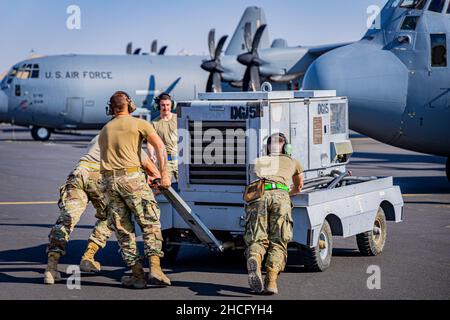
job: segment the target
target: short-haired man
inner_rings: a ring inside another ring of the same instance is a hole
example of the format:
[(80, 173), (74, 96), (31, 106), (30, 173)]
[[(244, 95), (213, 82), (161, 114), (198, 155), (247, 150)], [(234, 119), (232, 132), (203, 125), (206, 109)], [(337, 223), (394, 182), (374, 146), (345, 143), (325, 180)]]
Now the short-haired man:
[[(80, 263), (80, 270), (87, 272), (99, 272), (101, 268), (100, 262), (95, 261), (94, 257), (96, 253), (100, 248), (104, 248), (113, 231), (108, 226), (107, 219), (106, 200), (100, 186), (100, 151), (97, 134), (89, 143), (87, 153), (81, 157), (76, 167), (69, 175), (66, 182), (60, 189), (60, 198), (58, 204), (60, 211), (60, 215), (55, 225), (52, 229), (49, 235), (49, 243), (47, 247), (48, 259), (48, 263), (44, 275), (44, 284), (53, 284), (60, 279), (60, 274), (57, 269), (60, 257), (66, 253), (66, 247), (71, 234), (90, 201), (96, 210), (95, 216), (97, 221), (88, 241), (88, 245)], [(151, 178), (159, 178), (159, 172), (156, 167), (145, 153), (141, 154), (141, 163), (142, 167)]]
[(134, 104), (128, 94), (122, 91), (118, 91), (110, 98), (110, 109), (115, 118), (103, 127), (99, 136), (102, 180), (108, 197), (108, 221), (115, 232), (123, 259), (132, 272), (132, 276), (122, 276), (122, 284), (127, 287), (134, 288), (145, 288), (147, 282), (137, 247), (133, 217), (141, 228), (144, 242), (145, 255), (149, 261), (149, 283), (157, 285), (170, 285), (170, 280), (162, 271), (160, 265), (160, 258), (164, 256), (162, 249), (162, 237), (160, 221), (160, 211), (144, 175), (141, 171), (139, 162), (142, 142), (146, 140), (155, 150), (161, 175), (160, 188), (169, 188), (171, 183), (167, 173), (167, 153), (163, 143), (149, 122), (132, 117), (130, 113), (135, 109)]
[[(177, 127), (177, 115), (172, 112), (174, 102), (169, 94), (165, 93), (161, 93), (155, 100), (160, 113), (160, 119), (152, 122), (153, 126), (165, 145), (168, 156), (167, 168), (170, 179), (177, 181), (178, 179), (178, 170), (177, 147), (178, 140)], [(153, 148), (149, 147), (149, 153), (151, 157), (153, 154)]]
[[(274, 294), (278, 293), (276, 281), (280, 272), (284, 270), (287, 259), (287, 247), (292, 238), (293, 226), (290, 197), (300, 192), (303, 185), (302, 168), (299, 162), (290, 156), (291, 150), (286, 137), (280, 133), (275, 133), (269, 137), (267, 144), (267, 156), (256, 159), (251, 175), (258, 181), (251, 185), (261, 187), (260, 192), (261, 196), (248, 201), (246, 205), (246, 228), (244, 238), (247, 247), (246, 252), (249, 285), (253, 291), (260, 293)], [(266, 277), (263, 284), (261, 272), (261, 264), (267, 253), (266, 266)], [(293, 181), (293, 188), (289, 187)]]

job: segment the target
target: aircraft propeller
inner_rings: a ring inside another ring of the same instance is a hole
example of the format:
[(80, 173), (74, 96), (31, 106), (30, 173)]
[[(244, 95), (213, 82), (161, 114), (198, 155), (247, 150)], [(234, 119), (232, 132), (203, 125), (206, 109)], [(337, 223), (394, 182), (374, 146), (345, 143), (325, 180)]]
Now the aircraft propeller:
[(132, 42), (129, 42), (127, 45), (126, 49), (126, 53), (127, 55), (131, 55), (132, 53)]
[(226, 71), (221, 64), (220, 58), (223, 47), (228, 37), (229, 36), (222, 36), (219, 41), (216, 48), (215, 43), (215, 29), (211, 29), (208, 35), (208, 46), (211, 59), (203, 61), (201, 68), (206, 71), (210, 73), (207, 84), (206, 91), (209, 92), (222, 92), (221, 84), (222, 80), (221, 74)]
[[(157, 40), (154, 40), (151, 45), (150, 53), (159, 55), (164, 55), (168, 47), (169, 46), (164, 46), (159, 49), (159, 52), (158, 49), (157, 44)], [(132, 42), (129, 42), (126, 47), (126, 54), (129, 55), (140, 55), (142, 50), (141, 48), (138, 48), (133, 51), (133, 46)], [(142, 55), (148, 55), (149, 53), (142, 53)]]
[(158, 50), (157, 40), (154, 40), (151, 45), (151, 50), (149, 51), (153, 54), (158, 55), (164, 55), (168, 47), (169, 46), (165, 46), (161, 47), (159, 51)]
[(248, 52), (242, 54), (237, 57), (238, 62), (246, 66), (246, 70), (244, 74), (243, 83), (243, 91), (254, 91), (259, 90), (261, 83), (261, 77), (259, 68), (264, 62), (259, 57), (258, 52), (258, 48), (263, 34), (267, 26), (266, 24), (261, 25), (257, 30), (252, 40), (251, 31), (251, 23), (246, 23), (244, 27), (244, 42)]

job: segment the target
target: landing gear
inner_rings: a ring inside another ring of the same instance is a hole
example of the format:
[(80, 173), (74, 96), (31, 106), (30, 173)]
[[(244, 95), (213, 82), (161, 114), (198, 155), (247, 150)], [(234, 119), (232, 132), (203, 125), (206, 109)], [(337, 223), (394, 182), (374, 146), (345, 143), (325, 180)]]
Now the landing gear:
[(446, 168), (446, 175), (449, 182), (450, 182), (450, 158), (447, 159)]
[(31, 134), (34, 140), (39, 141), (46, 141), (50, 139), (51, 133), (50, 129), (42, 127), (33, 126), (31, 130)]

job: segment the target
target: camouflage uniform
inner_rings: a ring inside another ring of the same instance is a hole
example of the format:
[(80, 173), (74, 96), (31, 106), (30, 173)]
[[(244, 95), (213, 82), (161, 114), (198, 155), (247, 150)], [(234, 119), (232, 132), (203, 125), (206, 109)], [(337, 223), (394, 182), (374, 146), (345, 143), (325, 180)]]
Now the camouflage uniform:
[(162, 249), (162, 239), (160, 217), (160, 211), (152, 191), (148, 185), (144, 173), (140, 172), (119, 174), (107, 172), (103, 176), (103, 184), (108, 191), (107, 195), (108, 199), (108, 221), (109, 225), (115, 232), (120, 248), (121, 254), (127, 266), (131, 267), (140, 261), (139, 254), (136, 243), (135, 228), (132, 215), (141, 228), (143, 236), (145, 257), (149, 257), (155, 255), (160, 257), (164, 256)]
[(47, 252), (58, 252), (64, 255), (66, 252), (66, 246), (72, 232), (85, 210), (90, 200), (96, 210), (96, 216), (97, 220), (95, 227), (90, 236), (89, 240), (95, 243), (101, 248), (105, 247), (107, 241), (113, 232), (107, 227), (106, 212), (106, 204), (105, 199), (100, 189), (100, 179), (99, 164), (85, 161), (80, 161), (77, 166), (68, 177), (66, 183), (60, 189), (60, 198), (58, 204), (60, 211), (60, 215), (55, 225), (52, 229), (49, 235), (49, 243), (47, 248)]
[(167, 170), (170, 178), (173, 182), (173, 180), (178, 181), (178, 162), (177, 158), (178, 150), (178, 142), (177, 119), (177, 115), (173, 114), (171, 120), (165, 120), (161, 119), (157, 121), (152, 122), (153, 127), (162, 140), (166, 147), (169, 158), (167, 164)]
[(246, 225), (244, 239), (247, 246), (246, 255), (259, 255), (262, 261), (267, 251), (266, 267), (278, 270), (283, 271), (285, 267), (287, 259), (287, 247), (293, 236), (293, 223), (291, 209), (291, 201), (288, 191), (278, 189), (274, 190), (266, 191), (261, 198), (246, 205)]
[(167, 162), (167, 170), (169, 175), (169, 179), (170, 178), (172, 182), (173, 180), (178, 181), (178, 160), (172, 160)]

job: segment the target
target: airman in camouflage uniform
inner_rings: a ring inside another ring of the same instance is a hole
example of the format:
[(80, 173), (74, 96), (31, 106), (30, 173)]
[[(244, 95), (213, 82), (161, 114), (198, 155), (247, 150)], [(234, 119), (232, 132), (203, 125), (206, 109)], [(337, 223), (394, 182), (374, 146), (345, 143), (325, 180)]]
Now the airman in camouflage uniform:
[[(177, 146), (178, 142), (177, 123), (177, 115), (172, 112), (174, 102), (169, 94), (165, 93), (161, 93), (155, 100), (160, 113), (160, 119), (151, 123), (165, 145), (168, 154), (167, 169), (170, 179), (173, 180), (178, 181), (178, 164), (177, 153), (178, 155)], [(149, 154), (153, 155), (153, 148), (149, 147)]]
[(69, 175), (66, 182), (60, 189), (60, 198), (58, 204), (60, 211), (60, 215), (51, 231), (49, 235), (49, 243), (47, 247), (48, 259), (48, 264), (44, 276), (44, 283), (51, 284), (60, 279), (60, 275), (56, 268), (60, 257), (66, 253), (66, 246), (71, 234), (81, 217), (90, 201), (96, 210), (96, 218), (98, 219), (90, 236), (86, 252), (82, 259), (81, 268), (85, 271), (100, 271), (100, 264), (94, 260), (94, 256), (97, 251), (105, 246), (112, 233), (107, 224), (106, 207), (106, 203), (103, 194), (100, 190), (100, 176), (99, 147), (97, 142), (98, 136), (90, 142), (88, 153), (82, 157), (76, 167)]
[[(257, 180), (264, 180), (264, 191), (261, 197), (246, 204), (246, 225), (244, 239), (247, 247), (246, 252), (249, 284), (252, 290), (259, 293), (263, 291), (268, 294), (274, 294), (278, 293), (276, 281), (280, 272), (284, 270), (287, 259), (287, 245), (292, 240), (293, 226), (290, 197), (300, 192), (303, 185), (302, 173), (303, 169), (298, 161), (290, 157), (290, 147), (285, 136), (279, 132), (268, 138), (268, 156), (257, 158), (252, 171), (253, 177)], [(261, 272), (261, 265), (265, 255), (267, 255), (266, 264), (266, 277), (263, 283)], [(291, 181), (295, 183), (290, 190)]]
[(99, 141), (101, 157), (101, 170), (104, 188), (108, 199), (108, 223), (115, 232), (123, 259), (132, 272), (132, 276), (124, 276), (121, 281), (124, 286), (132, 288), (145, 288), (147, 283), (140, 256), (137, 248), (135, 230), (132, 216), (136, 220), (142, 232), (145, 250), (145, 255), (149, 261), (149, 283), (157, 285), (171, 285), (170, 280), (163, 272), (160, 266), (160, 258), (164, 256), (162, 249), (162, 238), (160, 222), (160, 212), (152, 192), (143, 173), (139, 169), (139, 159), (143, 140), (147, 140), (147, 146), (151, 145), (155, 150), (160, 169), (161, 182), (160, 187), (167, 188), (171, 185), (166, 166), (167, 160), (167, 154), (163, 143), (149, 122), (141, 119), (133, 118), (130, 114), (134, 108), (131, 98), (125, 92), (117, 92), (110, 98), (110, 106), (115, 118), (104, 126), (99, 136)]

